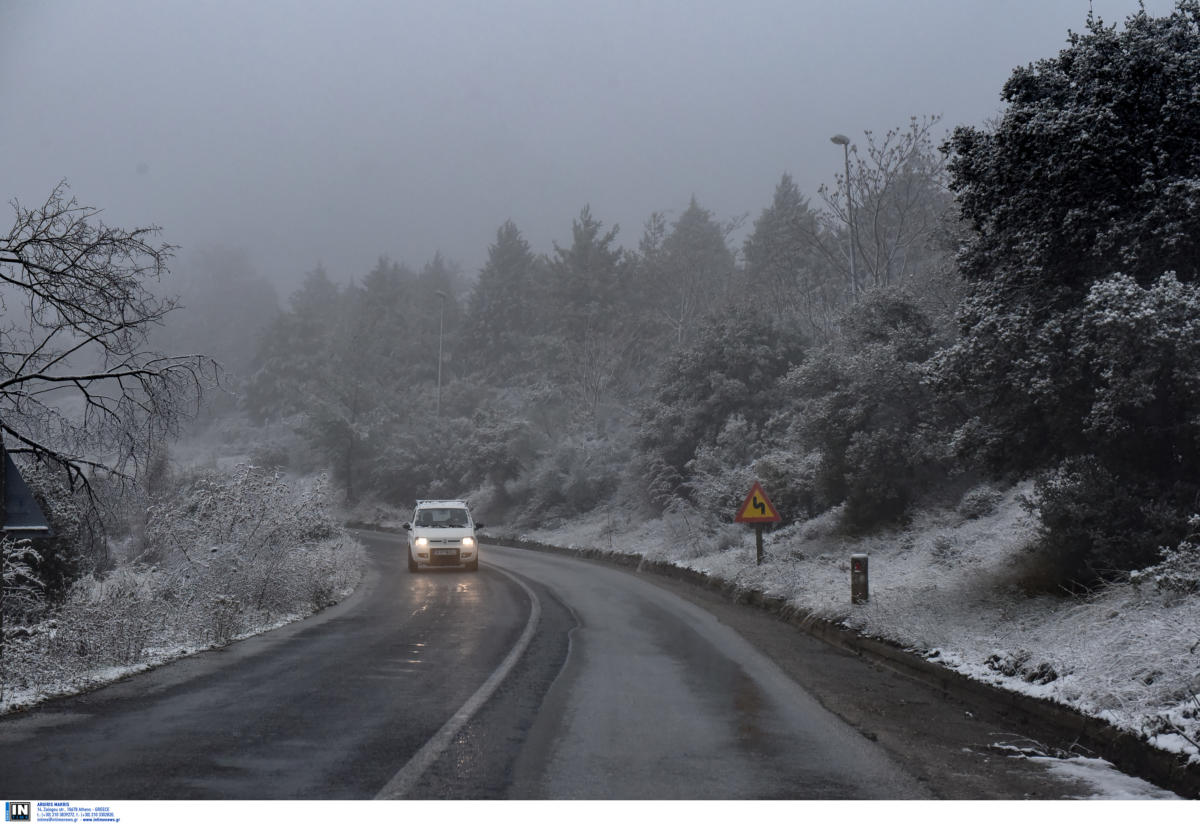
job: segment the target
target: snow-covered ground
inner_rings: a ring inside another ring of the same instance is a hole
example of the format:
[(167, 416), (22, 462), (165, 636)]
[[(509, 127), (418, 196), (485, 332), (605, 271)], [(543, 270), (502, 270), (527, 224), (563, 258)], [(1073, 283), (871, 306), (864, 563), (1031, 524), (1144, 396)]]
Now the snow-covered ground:
[[(214, 603), (169, 596), (171, 577), (160, 570), (123, 570), (103, 580), (88, 578), (78, 584), (66, 606), (51, 620), (18, 633), (10, 633), (0, 664), (0, 714), (30, 708), (53, 698), (79, 694), (190, 655), (214, 649), (303, 620), (320, 609), (342, 601), (354, 591), (361, 578), (364, 551), (359, 541), (339, 537), (297, 549), (293, 554), (306, 556), (301, 560), (315, 567), (308, 575), (320, 574), (331, 589), (320, 601), (300, 599), (288, 610), (254, 609), (229, 599), (230, 614), (213, 608)], [(76, 652), (79, 647), (88, 647), (87, 655)], [(126, 609), (113, 607), (118, 600)]]
[[(895, 642), (970, 677), (1034, 696), (1055, 700), (1145, 736), (1154, 746), (1200, 761), (1200, 598), (1158, 591), (1153, 586), (1113, 585), (1084, 596), (1029, 594), (1029, 577), (1037, 564), (1030, 548), (1036, 525), (1019, 502), (1032, 491), (1026, 484), (996, 495), (983, 514), (952, 509), (922, 512), (907, 529), (856, 540), (837, 534), (835, 513), (765, 534), (765, 564), (756, 566), (753, 529), (739, 525), (702, 525), (697, 514), (681, 512), (646, 523), (633, 523), (619, 512), (598, 512), (576, 521), (512, 535), (550, 545), (631, 553), (705, 572), (745, 587), (784, 598), (795, 607), (870, 636)], [(853, 553), (869, 554), (870, 600), (866, 605), (851, 605), (849, 562)]]
[[(231, 643), (277, 629), (308, 617), (309, 614), (294, 613), (269, 622), (256, 623), (251, 629), (234, 636), (224, 643), (210, 643), (194, 641), (166, 646), (151, 646), (142, 651), (137, 663), (96, 667), (79, 671), (51, 670), (26, 679), (25, 683), (15, 686), (4, 683), (0, 686), (0, 715), (17, 710), (28, 709), (51, 699), (80, 694), (156, 668), (181, 658), (216, 649)], [(340, 593), (338, 597), (345, 597), (346, 593)]]

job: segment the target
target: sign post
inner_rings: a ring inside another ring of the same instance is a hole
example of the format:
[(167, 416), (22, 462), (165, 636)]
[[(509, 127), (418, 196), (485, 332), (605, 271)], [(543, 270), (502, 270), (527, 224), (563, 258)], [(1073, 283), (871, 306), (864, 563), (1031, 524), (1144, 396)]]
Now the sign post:
[(761, 565), (763, 561), (763, 545), (762, 532), (764, 524), (781, 522), (781, 518), (758, 481), (755, 481), (748, 495), (739, 509), (735, 518), (735, 522), (752, 524), (755, 528), (756, 534), (756, 565)]

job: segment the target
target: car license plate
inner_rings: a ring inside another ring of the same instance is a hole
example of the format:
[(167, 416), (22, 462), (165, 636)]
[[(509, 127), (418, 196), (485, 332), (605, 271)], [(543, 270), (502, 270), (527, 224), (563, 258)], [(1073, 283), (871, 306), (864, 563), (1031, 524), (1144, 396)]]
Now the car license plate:
[(449, 548), (445, 549), (435, 549), (434, 554), (438, 556), (452, 556), (457, 554), (457, 550), (453, 548)]

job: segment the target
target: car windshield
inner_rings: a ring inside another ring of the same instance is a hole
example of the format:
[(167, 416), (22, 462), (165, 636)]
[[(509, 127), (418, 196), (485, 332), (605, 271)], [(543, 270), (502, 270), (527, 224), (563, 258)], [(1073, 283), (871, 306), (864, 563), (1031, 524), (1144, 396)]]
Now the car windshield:
[(462, 528), (466, 526), (468, 522), (467, 510), (460, 508), (426, 508), (419, 511), (415, 521), (417, 526), (428, 527)]

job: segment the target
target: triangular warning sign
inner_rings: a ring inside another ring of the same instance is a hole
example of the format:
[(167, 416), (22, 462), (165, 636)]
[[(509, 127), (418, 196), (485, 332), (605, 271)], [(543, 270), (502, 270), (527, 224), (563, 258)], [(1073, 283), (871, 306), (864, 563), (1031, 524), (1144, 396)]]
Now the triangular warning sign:
[(772, 523), (781, 521), (781, 517), (773, 506), (759, 482), (755, 481), (750, 491), (735, 517), (735, 522), (744, 523)]

